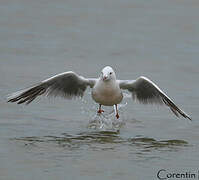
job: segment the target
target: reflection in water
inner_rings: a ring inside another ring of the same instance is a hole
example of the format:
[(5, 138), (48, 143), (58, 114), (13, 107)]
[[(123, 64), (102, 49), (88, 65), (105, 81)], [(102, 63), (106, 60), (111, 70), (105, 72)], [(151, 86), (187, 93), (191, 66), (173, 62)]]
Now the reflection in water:
[(166, 151), (176, 150), (180, 147), (183, 147), (188, 146), (188, 142), (187, 142), (183, 140), (174, 139), (172, 140), (159, 140), (159, 141), (152, 138), (141, 137), (137, 138), (133, 138), (128, 141), (132, 142), (132, 145), (136, 145), (137, 147), (141, 147), (143, 151), (161, 150), (168, 150)]
[(118, 132), (104, 131), (98, 131), (100, 132), (94, 131), (96, 132), (86, 132), (80, 133), (76, 135), (72, 135), (65, 133), (62, 134), (62, 136), (51, 136), (35, 137), (37, 136), (31, 137), (24, 137), (11, 139), (19, 142), (23, 142), (25, 146), (32, 145), (39, 147), (44, 145), (48, 147), (53, 145), (70, 150), (79, 149), (84, 148), (86, 145), (87, 149), (97, 149), (96, 147), (101, 150), (110, 149), (115, 149), (124, 146), (137, 149), (142, 153), (147, 152), (151, 152), (155, 150), (160, 151), (173, 151), (180, 150), (178, 149), (184, 147), (188, 146), (188, 142), (181, 140), (176, 139), (170, 140), (156, 140), (152, 138), (145, 137), (125, 138), (121, 137)]

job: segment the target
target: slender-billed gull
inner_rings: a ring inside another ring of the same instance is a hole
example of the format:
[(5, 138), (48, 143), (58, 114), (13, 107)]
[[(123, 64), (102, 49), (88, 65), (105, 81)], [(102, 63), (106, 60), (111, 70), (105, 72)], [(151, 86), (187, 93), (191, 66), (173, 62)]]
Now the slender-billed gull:
[(52, 96), (60, 96), (67, 99), (71, 99), (74, 97), (82, 97), (88, 85), (92, 90), (92, 97), (95, 102), (99, 104), (99, 110), (96, 112), (100, 113), (104, 112), (101, 108), (102, 105), (107, 106), (115, 106), (116, 112), (116, 118), (120, 118), (119, 117), (117, 106), (122, 100), (123, 98), (122, 90), (128, 90), (132, 94), (132, 98), (144, 104), (164, 104), (168, 106), (174, 114), (178, 117), (180, 115), (185, 118), (192, 119), (188, 115), (175, 105), (173, 101), (160, 89), (157, 85), (147, 78), (142, 76), (134, 80), (117, 80), (114, 70), (109, 66), (107, 66), (102, 69), (100, 76), (97, 78), (85, 78), (79, 75), (74, 72), (70, 71), (58, 74), (43, 81), (34, 86), (17, 92), (12, 94), (8, 98), (8, 102), (17, 102), (18, 105), (23, 103), (28, 104), (32, 102), (36, 97), (41, 95)]

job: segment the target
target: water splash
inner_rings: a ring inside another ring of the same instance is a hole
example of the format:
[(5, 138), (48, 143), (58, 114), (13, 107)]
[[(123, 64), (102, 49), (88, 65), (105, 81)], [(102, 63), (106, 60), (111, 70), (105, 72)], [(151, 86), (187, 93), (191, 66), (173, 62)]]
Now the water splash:
[(124, 127), (125, 122), (124, 119), (124, 114), (123, 110), (127, 104), (127, 103), (118, 105), (118, 110), (120, 117), (118, 120), (115, 116), (115, 108), (111, 110), (109, 108), (103, 107), (103, 109), (105, 108), (105, 112), (101, 113), (102, 114), (97, 113), (98, 106), (94, 105), (95, 106), (89, 106), (87, 102), (84, 100), (82, 100), (83, 105), (81, 109), (82, 111), (82, 113), (87, 114), (87, 115), (89, 118), (89, 123), (87, 127), (90, 129), (93, 129), (101, 131), (109, 131), (118, 132), (123, 125)]

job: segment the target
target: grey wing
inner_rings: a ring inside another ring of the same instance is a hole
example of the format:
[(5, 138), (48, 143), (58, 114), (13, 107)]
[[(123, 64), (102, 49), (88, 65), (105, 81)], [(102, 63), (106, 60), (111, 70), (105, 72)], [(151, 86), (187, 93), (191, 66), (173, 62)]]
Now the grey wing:
[(183, 116), (185, 118), (191, 119), (188, 115), (175, 105), (173, 101), (154, 83), (152, 81), (145, 77), (142, 76), (135, 80), (118, 80), (118, 82), (120, 86), (121, 89), (125, 89), (131, 92), (134, 100), (138, 100), (140, 102), (144, 104), (163, 104), (167, 105), (176, 116), (179, 117), (179, 114)]
[(12, 96), (8, 97), (8, 102), (16, 102), (19, 104), (25, 103), (28, 104), (34, 100), (37, 97), (41, 95), (52, 96), (56, 97), (57, 96), (63, 97), (69, 99), (73, 98), (74, 97), (82, 97), (87, 87), (88, 86), (93, 87), (96, 81), (96, 79), (87, 79), (83, 77), (78, 75), (75, 73), (71, 71), (67, 72), (65, 72), (54, 76), (41, 82), (34, 86), (17, 92), (10, 95)]

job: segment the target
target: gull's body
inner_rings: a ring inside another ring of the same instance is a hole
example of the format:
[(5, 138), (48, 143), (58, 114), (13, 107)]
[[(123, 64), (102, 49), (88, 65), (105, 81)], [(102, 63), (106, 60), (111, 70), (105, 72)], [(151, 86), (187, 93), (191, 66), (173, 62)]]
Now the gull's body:
[(25, 103), (28, 104), (33, 101), (36, 97), (41, 95), (52, 96), (60, 96), (69, 99), (78, 96), (82, 97), (88, 85), (92, 90), (92, 97), (95, 102), (99, 104), (99, 108), (98, 113), (102, 113), (101, 106), (111, 106), (116, 105), (116, 117), (119, 118), (119, 115), (117, 109), (117, 105), (122, 101), (123, 97), (122, 90), (127, 90), (132, 93), (132, 97), (140, 102), (144, 104), (163, 104), (167, 105), (176, 116), (180, 115), (191, 120), (189, 116), (174, 104), (174, 103), (157, 85), (147, 78), (142, 76), (135, 80), (117, 80), (114, 70), (109, 66), (105, 66), (107, 67), (103, 68), (99, 78), (86, 78), (82, 77), (71, 71), (65, 72), (54, 76), (43, 81), (35, 86), (12, 94), (9, 98), (8, 102), (16, 102), (19, 104)]
[(112, 106), (118, 104), (122, 101), (123, 97), (123, 95), (118, 83), (119, 82), (114, 82), (110, 81), (105, 83), (103, 81), (99, 80), (98, 80), (94, 86), (92, 90), (92, 96), (93, 100), (99, 104), (107, 106)]

